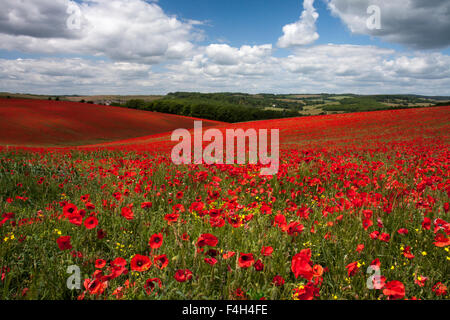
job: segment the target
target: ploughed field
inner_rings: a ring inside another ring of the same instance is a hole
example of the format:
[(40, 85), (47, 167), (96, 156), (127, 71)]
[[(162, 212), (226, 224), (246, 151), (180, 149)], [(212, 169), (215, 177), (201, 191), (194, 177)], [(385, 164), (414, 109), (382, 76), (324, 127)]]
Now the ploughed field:
[[(450, 269), (449, 237), (450, 155), (449, 147), (450, 107), (397, 110), (265, 121), (236, 124), (215, 124), (216, 128), (280, 129), (280, 167), (276, 176), (259, 176), (261, 165), (173, 165), (171, 159), (170, 129), (145, 133), (144, 119), (159, 116), (154, 129), (170, 116), (147, 113), (134, 114), (133, 110), (111, 112), (112, 119), (142, 120), (142, 135), (119, 136), (118, 124), (95, 114), (92, 109), (80, 116), (75, 110), (68, 120), (66, 110), (57, 130), (47, 134), (28, 136), (15, 124), (25, 120), (26, 128), (36, 128), (31, 110), (34, 103), (40, 111), (41, 127), (56, 113), (59, 102), (12, 102), (10, 109), (1, 105), (2, 123), (6, 123), (4, 115), (10, 115), (29, 103), (22, 117), (15, 114), (8, 131), (0, 134), (2, 144), (22, 144), (27, 147), (2, 147), (0, 162), (0, 298), (5, 299), (387, 299), (447, 299)], [(65, 140), (52, 135), (56, 132), (63, 134), (65, 121), (70, 128), (67, 142), (79, 146), (55, 148)], [(80, 270), (80, 289), (69, 290), (67, 283), (76, 285), (76, 268)], [(177, 124), (176, 128), (191, 128), (193, 120), (188, 120), (191, 125)], [(76, 116), (84, 130), (76, 131)], [(101, 144), (102, 131), (110, 142)]]

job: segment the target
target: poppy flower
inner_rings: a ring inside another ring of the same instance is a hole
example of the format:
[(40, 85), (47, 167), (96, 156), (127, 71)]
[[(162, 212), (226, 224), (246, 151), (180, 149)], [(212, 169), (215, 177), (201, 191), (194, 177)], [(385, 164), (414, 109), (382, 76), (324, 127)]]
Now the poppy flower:
[(69, 214), (68, 218), (70, 223), (71, 223), (77, 226), (81, 226), (83, 222), (83, 217), (77, 212), (73, 212), (75, 213)]
[(405, 247), (402, 253), (405, 257), (409, 259), (413, 259), (415, 256), (411, 253), (410, 249), (412, 248), (410, 246), (406, 246), (408, 247)]
[(149, 257), (137, 254), (132, 259), (130, 264), (131, 266), (131, 270), (140, 272), (147, 271), (150, 267), (152, 263)]
[(295, 300), (313, 300), (316, 295), (317, 297), (319, 291), (317, 287), (316, 289), (312, 283), (309, 283), (305, 286), (301, 286), (294, 289), (293, 298)]
[(121, 211), (121, 215), (126, 219), (129, 220), (133, 220), (134, 216), (134, 214), (131, 208), (129, 207), (123, 207)]
[(240, 268), (248, 268), (252, 266), (254, 262), (254, 258), (252, 253), (247, 254), (241, 253), (240, 252), (240, 256), (238, 260), (238, 264)]
[(78, 210), (76, 206), (74, 204), (68, 203), (63, 208), (63, 214), (67, 217), (68, 217), (72, 214), (76, 213)]
[(304, 249), (299, 253), (298, 253), (292, 258), (291, 265), (291, 270), (294, 274), (295, 278), (297, 278), (300, 276), (310, 281), (313, 277), (313, 269), (311, 265), (312, 264), (310, 260), (311, 256), (311, 252), (310, 249)]
[(102, 239), (106, 236), (106, 232), (102, 229), (99, 229), (97, 232), (97, 237), (98, 239)]
[(211, 234), (201, 234), (197, 241), (197, 246), (201, 248), (202, 247), (207, 246), (211, 246), (213, 247), (217, 245), (218, 243), (218, 238), (215, 236)]
[(370, 237), (374, 240), (378, 238), (380, 233), (378, 232), (380, 231), (372, 231), (374, 232), (370, 233)]
[(422, 228), (426, 230), (430, 230), (431, 226), (431, 219), (427, 217), (424, 217), (424, 218), (422, 222)]
[(111, 266), (116, 267), (125, 267), (127, 263), (127, 261), (123, 258), (119, 257), (115, 259), (111, 262)]
[(420, 287), (424, 287), (426, 282), (428, 279), (428, 277), (422, 276), (417, 276), (416, 278), (415, 276), (414, 283), (416, 284)]
[(389, 282), (385, 284), (383, 292), (383, 294), (389, 297), (389, 299), (400, 299), (404, 298), (405, 294), (405, 288), (402, 282), (395, 280)]
[(304, 229), (304, 225), (296, 221), (292, 221), (294, 222), (290, 222), (285, 228), (287, 233), (292, 236), (297, 236), (302, 233)]
[(435, 237), (435, 242), (433, 242), (435, 246), (440, 247), (445, 247), (449, 245), (450, 245), (450, 238), (448, 238), (442, 234), (440, 233), (438, 233)]
[(263, 246), (261, 250), (261, 254), (264, 256), (271, 256), (271, 255), (273, 252), (273, 248), (270, 246), (266, 246), (268, 247)]
[(356, 250), (358, 253), (361, 253), (363, 250), (365, 246), (363, 245), (365, 244), (358, 244)]
[(272, 281), (272, 282), (275, 286), (280, 287), (278, 286), (283, 286), (285, 282), (284, 278), (279, 275), (275, 275)]
[(181, 237), (183, 241), (189, 241), (190, 238), (188, 234), (187, 233), (183, 233), (182, 237)]
[(323, 274), (324, 270), (322, 266), (317, 264), (318, 265), (314, 265), (313, 270), (313, 277), (321, 277)]
[(371, 226), (373, 225), (373, 221), (370, 219), (366, 219), (368, 218), (364, 219), (363, 219), (362, 223), (364, 230), (366, 230)]
[(98, 223), (98, 219), (96, 217), (92, 216), (92, 217), (87, 218), (84, 222), (86, 229), (93, 229), (97, 227)]
[(98, 269), (103, 269), (101, 268), (105, 267), (106, 263), (106, 261), (102, 259), (97, 259), (95, 263), (95, 267)]
[(432, 291), (438, 296), (443, 296), (447, 295), (447, 286), (440, 282), (438, 282), (432, 287)]
[(162, 270), (163, 269), (168, 266), (169, 261), (166, 255), (167, 254), (162, 254), (164, 255), (155, 256), (154, 259), (154, 265), (158, 268)]
[(57, 243), (60, 250), (68, 250), (72, 249), (71, 241), (70, 243), (71, 237), (69, 236), (62, 236), (57, 239)]
[(383, 233), (377, 238), (381, 241), (388, 243), (390, 239), (390, 235), (386, 233)]
[(208, 258), (204, 258), (204, 262), (212, 266), (216, 264), (218, 262), (217, 259), (216, 259), (212, 257), (206, 257)]
[(226, 260), (234, 256), (236, 253), (232, 251), (230, 251), (228, 252), (223, 254), (222, 258), (223, 256), (223, 260), (224, 259)]
[(356, 261), (351, 263), (346, 266), (347, 270), (347, 273), (349, 277), (353, 276), (357, 273), (359, 269), (358, 262)]
[(149, 246), (153, 249), (155, 249), (160, 248), (163, 242), (163, 235), (160, 233), (152, 235), (149, 241)]
[(167, 221), (169, 225), (173, 223), (177, 222), (178, 219), (180, 215), (176, 213), (171, 213), (173, 214), (166, 214), (164, 218), (164, 220), (166, 220)]
[(256, 271), (263, 271), (264, 267), (264, 265), (260, 259), (259, 259), (254, 263), (254, 267)]
[(143, 209), (150, 208), (152, 207), (152, 202), (144, 202), (141, 204), (141, 208)]
[(147, 279), (145, 284), (144, 287), (145, 290), (148, 295), (150, 295), (154, 290), (157, 284), (160, 289), (162, 287), (162, 283), (160, 279), (158, 278), (149, 278), (151, 279)]
[(108, 283), (106, 282), (102, 282), (101, 280), (97, 279), (90, 281), (90, 279), (85, 279), (89, 281), (85, 282), (85, 286), (91, 295), (98, 295), (102, 294), (108, 285)]
[(192, 272), (188, 269), (179, 269), (181, 270), (177, 270), (174, 276), (175, 280), (179, 282), (185, 282), (191, 279), (192, 277)]

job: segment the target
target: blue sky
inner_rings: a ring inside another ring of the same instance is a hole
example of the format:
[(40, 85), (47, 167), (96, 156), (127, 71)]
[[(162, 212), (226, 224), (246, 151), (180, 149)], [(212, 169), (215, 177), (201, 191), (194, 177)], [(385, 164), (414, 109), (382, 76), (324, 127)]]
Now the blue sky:
[[(229, 91), (289, 93), (339, 92), (372, 93), (409, 93), (450, 95), (450, 2), (445, 0), (426, 1), (412, 0), (408, 2), (384, 0), (261, 0), (163, 0), (155, 1), (133, 0), (78, 0), (74, 3), (68, 0), (4, 0), (3, 9), (0, 13), (0, 91), (66, 94), (115, 93), (166, 93), (172, 91), (201, 91), (206, 92)], [(381, 26), (377, 29), (367, 29), (366, 22), (370, 16), (366, 9), (373, 4), (380, 10)], [(79, 28), (69, 28), (68, 19), (73, 16), (73, 4), (77, 8), (76, 15)]]
[[(207, 35), (207, 42), (217, 42), (223, 40), (227, 43), (234, 46), (241, 46), (247, 44), (255, 45), (269, 43), (276, 43), (281, 34), (282, 26), (297, 21), (303, 9), (303, 3), (298, 0), (267, 0), (263, 1), (253, 0), (244, 1), (240, 0), (215, 1), (201, 0), (192, 0), (188, 1), (178, 0), (160, 0), (159, 3), (168, 13), (173, 14), (185, 19), (193, 19), (206, 22), (204, 29)], [(346, 28), (339, 19), (331, 15), (324, 2), (320, 1), (315, 5), (320, 17), (318, 21), (318, 30), (321, 36), (316, 43), (335, 43), (368, 44), (375, 40), (365, 36), (352, 35)]]

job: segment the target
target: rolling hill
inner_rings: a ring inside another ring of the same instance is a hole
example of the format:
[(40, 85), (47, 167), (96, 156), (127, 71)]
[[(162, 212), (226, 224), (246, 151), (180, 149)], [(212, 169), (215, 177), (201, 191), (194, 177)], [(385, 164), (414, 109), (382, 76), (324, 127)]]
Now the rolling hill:
[[(74, 146), (100, 143), (146, 136), (168, 132), (178, 128), (192, 128), (195, 118), (115, 107), (71, 102), (23, 99), (0, 99), (0, 145), (19, 146)], [(221, 122), (211, 121), (204, 121), (204, 127), (221, 124)]]

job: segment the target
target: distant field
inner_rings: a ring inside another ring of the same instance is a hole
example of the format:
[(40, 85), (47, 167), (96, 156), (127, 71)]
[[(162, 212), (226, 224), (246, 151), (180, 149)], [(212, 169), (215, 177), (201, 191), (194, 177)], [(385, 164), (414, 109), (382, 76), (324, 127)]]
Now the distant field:
[[(57, 101), (22, 99), (0, 99), (0, 145), (51, 146), (61, 146), (91, 144), (138, 137), (168, 132), (178, 128), (193, 128), (194, 118), (114, 107), (82, 103)], [(204, 121), (204, 126), (215, 125), (219, 123), (214, 121)]]

